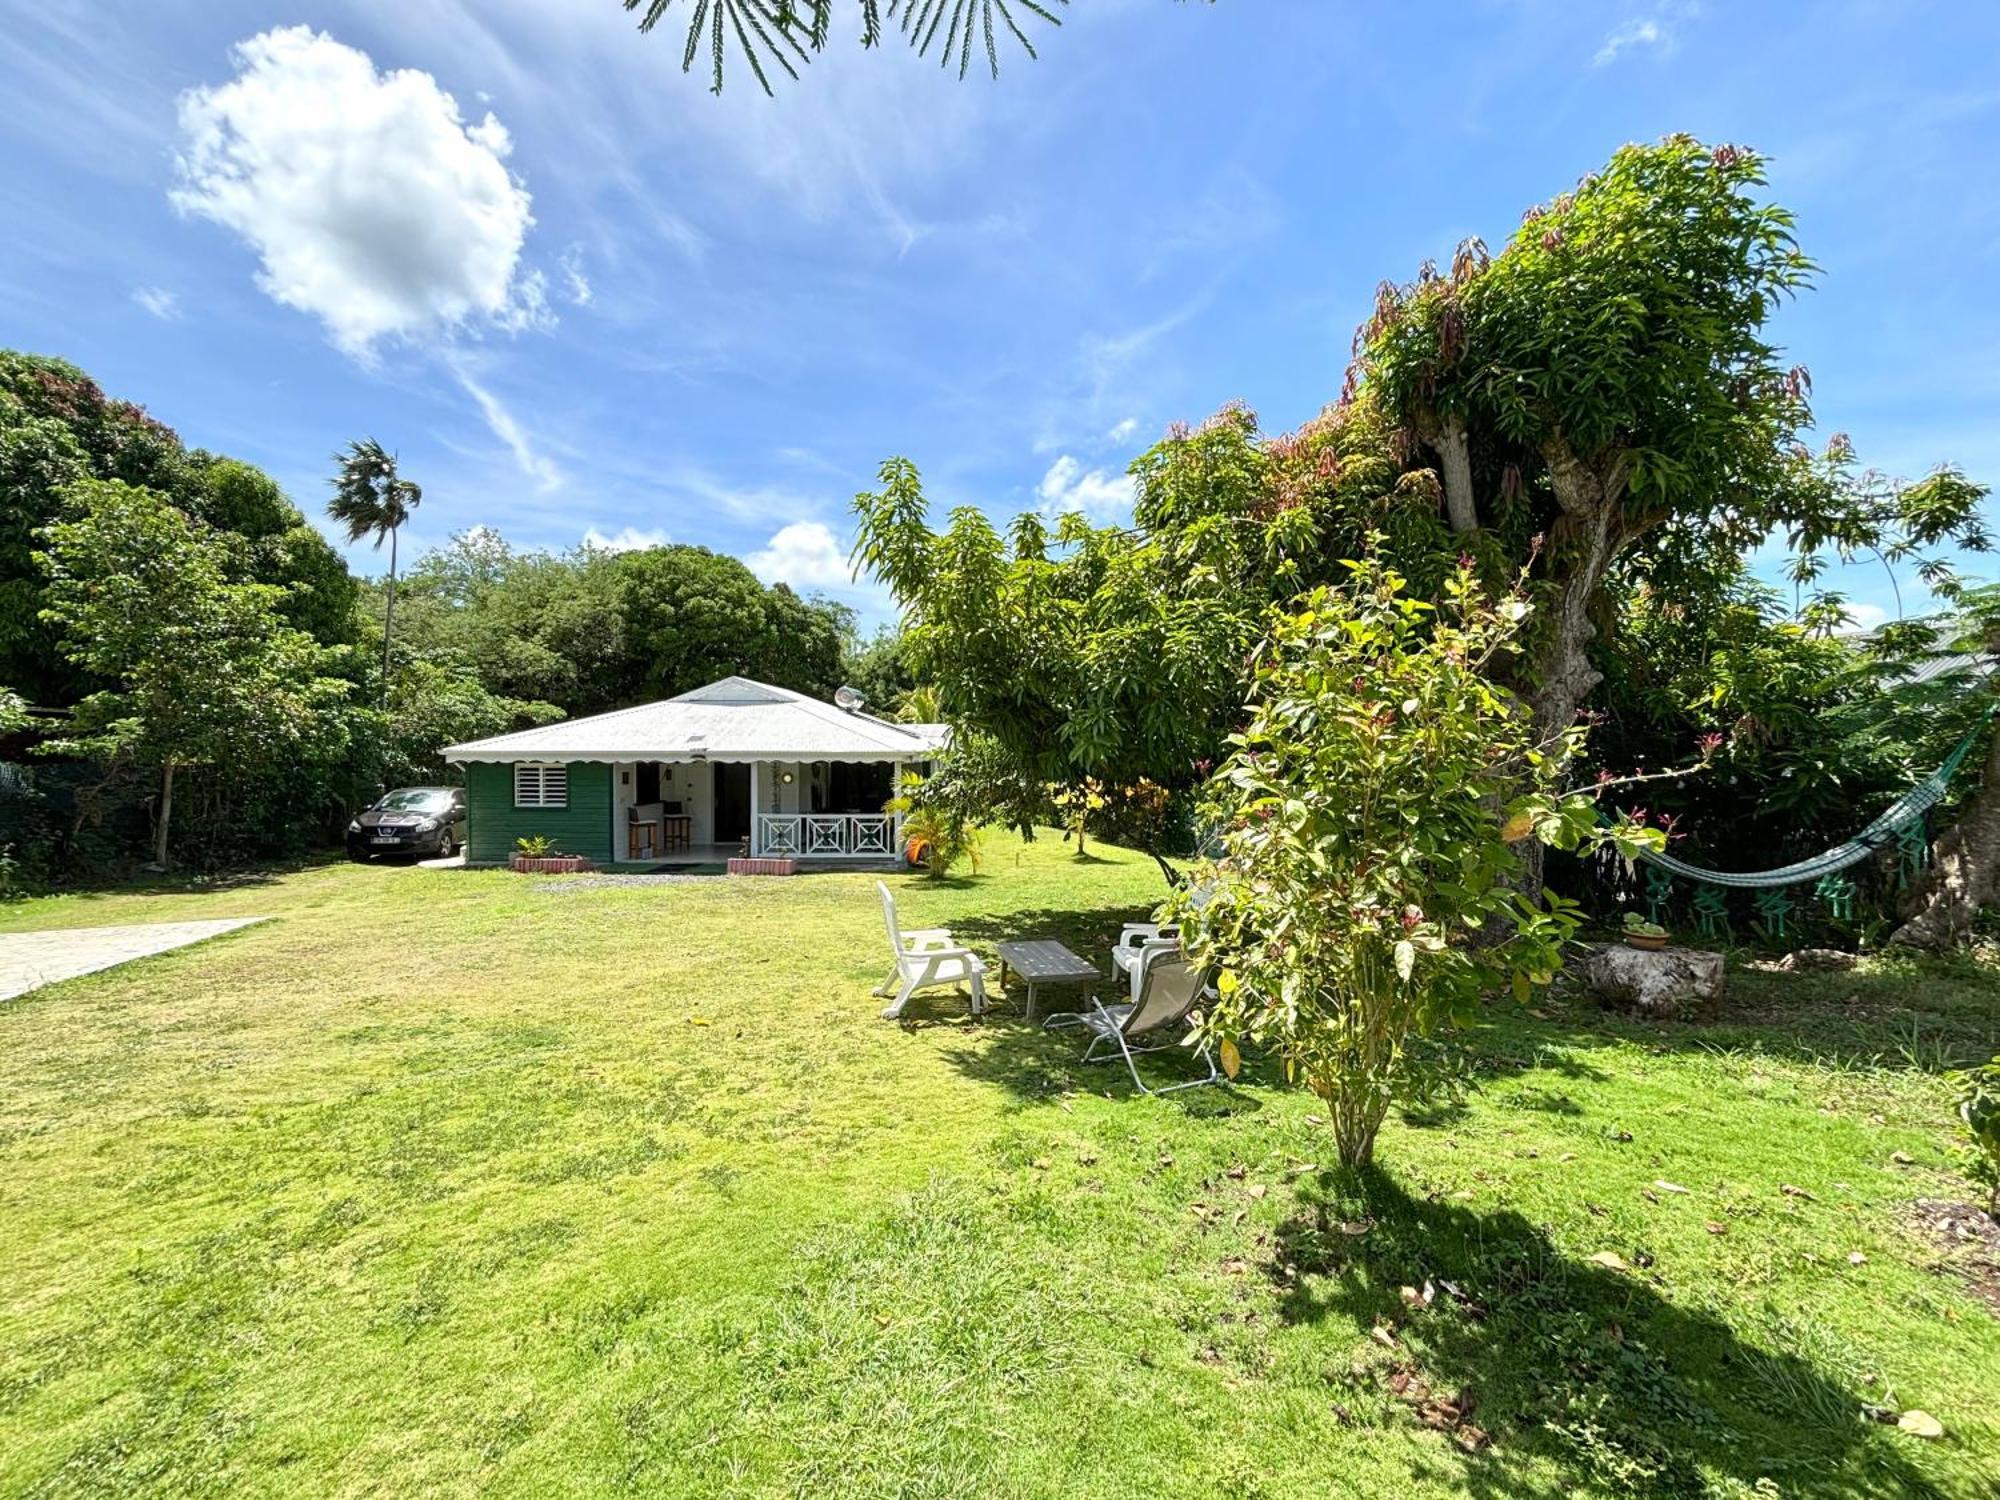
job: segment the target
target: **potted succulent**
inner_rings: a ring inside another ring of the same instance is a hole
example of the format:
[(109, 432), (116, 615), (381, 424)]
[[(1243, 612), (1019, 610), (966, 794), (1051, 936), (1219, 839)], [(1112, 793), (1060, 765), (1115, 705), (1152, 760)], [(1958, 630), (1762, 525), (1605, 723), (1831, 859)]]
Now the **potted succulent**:
[(1623, 933), (1626, 946), (1643, 951), (1657, 951), (1667, 946), (1669, 939), (1668, 931), (1661, 925), (1648, 921), (1638, 911), (1627, 912), (1623, 921)]
[(525, 873), (554, 874), (580, 873), (590, 868), (589, 860), (584, 856), (563, 854), (557, 849), (553, 840), (545, 835), (519, 837), (515, 842), (515, 851), (512, 861), (513, 871)]

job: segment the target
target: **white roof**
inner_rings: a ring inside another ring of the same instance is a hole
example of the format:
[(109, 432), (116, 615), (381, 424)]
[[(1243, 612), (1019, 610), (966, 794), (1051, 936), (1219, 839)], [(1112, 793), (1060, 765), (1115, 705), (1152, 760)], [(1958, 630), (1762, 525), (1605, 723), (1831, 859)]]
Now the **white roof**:
[(798, 760), (888, 761), (926, 759), (946, 747), (949, 729), (941, 724), (896, 724), (859, 711), (849, 711), (797, 692), (733, 676), (667, 700), (447, 747), (442, 754), (450, 762), (709, 760), (713, 761)]

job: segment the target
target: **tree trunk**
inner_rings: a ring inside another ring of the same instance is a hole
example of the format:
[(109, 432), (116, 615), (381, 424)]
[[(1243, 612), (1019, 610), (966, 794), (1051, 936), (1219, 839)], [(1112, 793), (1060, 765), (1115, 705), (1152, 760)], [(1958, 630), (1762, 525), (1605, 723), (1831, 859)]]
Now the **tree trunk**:
[(1448, 520), (1454, 534), (1465, 535), (1478, 530), (1479, 522), (1473, 487), (1468, 434), (1462, 420), (1455, 416), (1444, 418), (1433, 444), (1440, 455)]
[(392, 527), (390, 531), (391, 555), (387, 587), (382, 668), (382, 705), (386, 709), (389, 704), (391, 647), (397, 578), (397, 556), (398, 528)]
[(1372, 1163), (1374, 1146), (1388, 1109), (1388, 1099), (1371, 1089), (1358, 1089), (1349, 1085), (1323, 1095), (1331, 1118), (1338, 1157), (1342, 1166), (1351, 1169), (1364, 1168)]
[(1957, 824), (1935, 841), (1933, 865), (1911, 894), (1908, 920), (1890, 936), (1891, 945), (1941, 951), (1964, 937), (1979, 909), (1994, 898), (2000, 867), (2000, 734), (1995, 734), (1987, 757), (1981, 789), (1968, 801)]
[[(1600, 469), (1578, 458), (1559, 435), (1542, 446), (1561, 515), (1550, 538), (1550, 574), (1556, 586), (1552, 615), (1535, 658), (1528, 665), (1533, 678), (1529, 696), (1539, 742), (1552, 741), (1573, 726), (1585, 699), (1602, 678), (1590, 660), (1589, 646), (1597, 633), (1591, 611), (1609, 568), (1633, 532), (1625, 528), (1622, 501), (1628, 470), (1626, 458), (1619, 456)], [(1524, 894), (1537, 899), (1541, 891), (1545, 849), (1537, 840), (1520, 845)]]
[(169, 759), (163, 763), (161, 792), (155, 833), (154, 864), (163, 871), (168, 867), (168, 852), (170, 825), (173, 803), (175, 764)]

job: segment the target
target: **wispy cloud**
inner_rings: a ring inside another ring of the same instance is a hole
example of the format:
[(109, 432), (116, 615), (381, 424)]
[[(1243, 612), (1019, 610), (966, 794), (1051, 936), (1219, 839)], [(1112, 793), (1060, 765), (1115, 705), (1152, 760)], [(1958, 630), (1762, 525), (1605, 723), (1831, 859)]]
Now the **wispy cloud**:
[(1666, 38), (1666, 32), (1656, 20), (1641, 19), (1625, 23), (1610, 32), (1595, 54), (1593, 61), (1598, 66), (1604, 66), (1616, 61), (1621, 54), (1632, 50), (1660, 46)]
[(134, 302), (152, 316), (163, 321), (179, 321), (183, 315), (180, 307), (178, 293), (154, 286), (142, 286), (132, 290), (131, 297)]
[(526, 432), (498, 396), (472, 375), (462, 360), (453, 358), (446, 362), (463, 389), (472, 397), (489, 429), (508, 448), (521, 472), (534, 480), (542, 490), (552, 490), (562, 485), (565, 477), (559, 467), (536, 449)]

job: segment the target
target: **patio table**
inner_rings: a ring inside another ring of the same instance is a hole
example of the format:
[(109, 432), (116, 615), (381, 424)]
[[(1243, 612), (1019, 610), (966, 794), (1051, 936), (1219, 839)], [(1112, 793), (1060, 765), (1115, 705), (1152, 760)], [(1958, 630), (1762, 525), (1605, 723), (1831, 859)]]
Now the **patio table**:
[(1000, 986), (1006, 989), (1010, 969), (1026, 983), (1026, 1018), (1031, 1022), (1036, 1018), (1037, 987), (1046, 984), (1077, 984), (1103, 980), (1105, 976), (1091, 963), (1054, 939), (1008, 939), (997, 944)]

